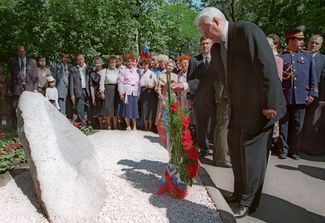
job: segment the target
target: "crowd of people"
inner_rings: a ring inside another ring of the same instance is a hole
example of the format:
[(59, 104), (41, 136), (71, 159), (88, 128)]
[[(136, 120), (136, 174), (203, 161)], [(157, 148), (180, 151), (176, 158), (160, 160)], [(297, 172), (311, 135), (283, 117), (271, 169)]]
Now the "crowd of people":
[[(212, 144), (218, 147), (214, 156), (215, 163), (221, 166), (230, 167), (230, 162), (227, 158), (227, 144), (226, 139), (229, 114), (229, 107), (225, 90), (221, 81), (217, 79), (213, 88), (206, 87), (214, 71), (208, 69), (211, 59), (212, 40), (203, 36), (200, 40), (201, 53), (195, 57), (180, 56), (176, 61), (169, 59), (167, 55), (161, 55), (137, 59), (132, 53), (123, 56), (115, 55), (107, 56), (105, 62), (99, 56), (94, 58), (90, 65), (86, 64), (84, 55), (80, 54), (75, 56), (75, 65), (71, 64), (68, 52), (62, 51), (59, 60), (54, 61), (47, 67), (45, 56), (39, 56), (35, 61), (27, 56), (24, 46), (16, 46), (17, 58), (9, 58), (7, 81), (5, 81), (2, 74), (1, 81), (2, 85), (7, 84), (7, 91), (2, 93), (2, 98), (7, 94), (11, 99), (13, 110), (17, 107), (19, 97), (24, 90), (38, 92), (44, 95), (59, 111), (71, 120), (76, 112), (79, 121), (86, 125), (90, 125), (99, 129), (122, 129), (121, 120), (127, 130), (140, 128), (155, 131), (155, 127), (161, 117), (165, 102), (166, 73), (170, 73), (173, 82), (187, 82), (191, 85), (186, 93), (182, 95), (182, 107), (192, 111), (192, 132), (196, 134), (196, 141), (204, 158)], [(299, 148), (304, 152), (315, 155), (324, 154), (323, 142), (320, 132), (324, 132), (325, 125), (322, 110), (324, 103), (324, 56), (320, 51), (323, 41), (323, 37), (317, 34), (310, 38), (306, 46), (303, 42), (303, 32), (305, 27), (301, 26), (286, 33), (285, 39), (287, 47), (281, 50), (280, 43), (281, 38), (275, 34), (270, 34), (267, 38), (275, 58), (279, 79), (281, 80), (288, 111), (286, 117), (276, 123), (275, 138), (272, 146), (279, 151), (279, 158), (285, 159), (288, 155), (295, 159), (299, 158)], [(221, 152), (221, 156), (215, 155)]]
[[(165, 105), (167, 74), (171, 75), (173, 82), (186, 81), (187, 72), (190, 57), (184, 56), (175, 61), (171, 59), (166, 55), (150, 56), (139, 58), (132, 54), (107, 56), (104, 62), (102, 57), (95, 56), (88, 66), (82, 53), (75, 56), (75, 64), (70, 64), (70, 56), (68, 52), (62, 51), (58, 60), (53, 61), (50, 66), (47, 66), (45, 56), (39, 56), (35, 61), (28, 57), (24, 46), (16, 46), (17, 58), (9, 58), (6, 94), (10, 97), (13, 112), (17, 108), (19, 97), (24, 90), (41, 93), (64, 115), (69, 119), (74, 119), (74, 113), (80, 123), (99, 129), (118, 129), (135, 130), (139, 127), (147, 131), (156, 131), (155, 127), (162, 114)], [(187, 104), (186, 97), (182, 102)]]
[(26, 55), (25, 46), (16, 46), (17, 57), (9, 59), (7, 81), (7, 95), (11, 98), (13, 111), (17, 106), (19, 97), (24, 90), (42, 93), (63, 115), (72, 120), (74, 112), (82, 124), (89, 125), (99, 129), (125, 129), (131, 131), (140, 128), (147, 131), (153, 131), (161, 118), (166, 101), (167, 76), (171, 78), (173, 90), (177, 93), (183, 109), (191, 111), (191, 129), (201, 157), (204, 158), (212, 147), (214, 165), (232, 169), (235, 177), (234, 192), (226, 201), (240, 203), (239, 207), (233, 210), (236, 217), (242, 217), (257, 207), (266, 169), (268, 150), (272, 147), (280, 159), (292, 158), (298, 161), (300, 152), (316, 155), (324, 154), (325, 116), (325, 56), (320, 51), (323, 41), (322, 35), (312, 35), (306, 46), (303, 42), (305, 26), (300, 26), (287, 32), (284, 37), (286, 47), (281, 49), (279, 36), (275, 34), (265, 35), (256, 25), (246, 22), (233, 23), (227, 21), (222, 13), (217, 8), (206, 8), (199, 15), (196, 22), (203, 35), (200, 40), (200, 54), (192, 57), (184, 55), (172, 61), (167, 55), (149, 56), (137, 58), (134, 54), (112, 55), (105, 58), (95, 57), (90, 65), (86, 63), (84, 54), (75, 55), (75, 66), (69, 62), (69, 53), (62, 50), (59, 61), (53, 61), (48, 69), (44, 56), (37, 57), (36, 63)]

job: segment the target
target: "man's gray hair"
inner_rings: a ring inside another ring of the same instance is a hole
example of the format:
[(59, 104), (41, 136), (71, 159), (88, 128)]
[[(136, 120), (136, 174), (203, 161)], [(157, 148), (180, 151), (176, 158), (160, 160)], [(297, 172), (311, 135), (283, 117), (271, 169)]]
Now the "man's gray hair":
[(312, 41), (314, 41), (319, 38), (321, 41), (322, 44), (323, 42), (323, 37), (319, 34), (315, 34), (311, 36), (309, 40), (309, 42)]
[(221, 20), (223, 22), (227, 21), (226, 17), (224, 15), (218, 8), (212, 7), (206, 7), (208, 8), (204, 8), (198, 15), (195, 20), (195, 24), (198, 28), (199, 24), (199, 23), (204, 22), (205, 24), (209, 24), (211, 23), (213, 18), (217, 18)]

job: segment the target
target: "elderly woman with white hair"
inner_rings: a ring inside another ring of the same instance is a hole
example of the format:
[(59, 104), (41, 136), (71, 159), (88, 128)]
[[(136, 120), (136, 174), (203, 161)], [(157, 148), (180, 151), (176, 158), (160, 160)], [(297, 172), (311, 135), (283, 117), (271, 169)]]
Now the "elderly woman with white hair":
[(158, 67), (153, 68), (152, 71), (158, 76), (166, 71), (166, 67), (168, 60), (169, 62), (169, 57), (166, 55), (161, 54), (157, 56), (156, 55), (155, 59), (158, 64)]

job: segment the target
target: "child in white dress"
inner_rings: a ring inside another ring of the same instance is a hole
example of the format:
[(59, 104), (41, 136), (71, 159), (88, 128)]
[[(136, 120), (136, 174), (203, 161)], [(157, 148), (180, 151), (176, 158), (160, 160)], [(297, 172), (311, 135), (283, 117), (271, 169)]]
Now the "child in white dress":
[(58, 102), (58, 91), (56, 87), (55, 88), (56, 83), (54, 78), (52, 77), (54, 76), (47, 76), (48, 86), (46, 90), (45, 96), (53, 106), (55, 106), (59, 111), (60, 109)]

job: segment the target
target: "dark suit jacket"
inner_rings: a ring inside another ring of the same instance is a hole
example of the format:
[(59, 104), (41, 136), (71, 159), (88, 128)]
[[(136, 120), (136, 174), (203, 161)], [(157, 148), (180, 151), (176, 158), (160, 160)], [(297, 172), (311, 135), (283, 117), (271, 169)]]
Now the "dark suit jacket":
[[(24, 82), (24, 80), (22, 75), (20, 71), (20, 67), (19, 65), (18, 58), (13, 58), (9, 60), (8, 65), (8, 85), (11, 92), (13, 96), (20, 96), (24, 90), (31, 91), (37, 90), (38, 86), (38, 73), (36, 63), (35, 61), (29, 58), (26, 58), (26, 77)], [(25, 82), (25, 90), (23, 84), (23, 83)]]
[(318, 83), (319, 95), (319, 100), (321, 101), (325, 101), (325, 55), (321, 54), (322, 53), (317, 52), (314, 57), (316, 74)]
[[(280, 81), (277, 74), (277, 69), (274, 56), (269, 46), (264, 33), (254, 24), (247, 22), (239, 22), (235, 23), (229, 22), (228, 37), (227, 62), (227, 78), (226, 76), (222, 60), (220, 44), (214, 44), (211, 50), (211, 54), (212, 58), (210, 67), (214, 69), (220, 78), (224, 85), (228, 94), (229, 101), (231, 108), (230, 126), (233, 119), (235, 119), (243, 130), (249, 133), (254, 134), (259, 132), (265, 128), (270, 126), (285, 115), (286, 109)], [(269, 120), (262, 114), (262, 109), (273, 109), (277, 111), (277, 116)]]
[(191, 58), (188, 71), (188, 75), (187, 82), (189, 86), (190, 92), (190, 97), (193, 101), (193, 105), (196, 109), (200, 108), (202, 112), (203, 111), (210, 112), (214, 110), (212, 106), (214, 106), (214, 95), (215, 91), (214, 90), (213, 79), (217, 78), (216, 71), (209, 66), (208, 70), (204, 66), (203, 58), (202, 53), (196, 56)]
[[(71, 96), (75, 96), (77, 98), (81, 97), (82, 93), (81, 77), (78, 67), (75, 66), (71, 68), (71, 70), (69, 78), (70, 90), (70, 94)], [(87, 66), (86, 69), (86, 91), (88, 96), (90, 95), (89, 88), (89, 73), (93, 69)]]

